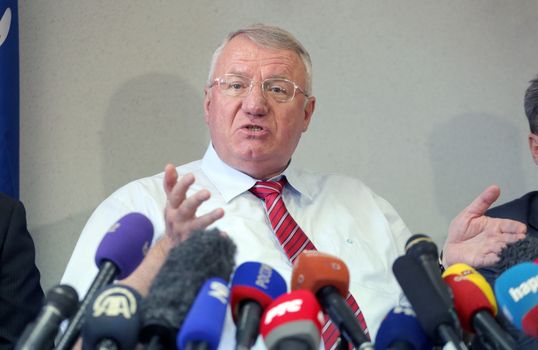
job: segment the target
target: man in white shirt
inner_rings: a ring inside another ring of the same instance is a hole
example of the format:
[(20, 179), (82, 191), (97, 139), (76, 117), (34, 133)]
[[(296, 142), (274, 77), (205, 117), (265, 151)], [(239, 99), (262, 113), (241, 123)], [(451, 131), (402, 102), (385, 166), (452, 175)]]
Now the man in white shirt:
[[(401, 300), (401, 291), (392, 274), (392, 263), (403, 251), (404, 245), (410, 234), (402, 220), (390, 204), (375, 194), (359, 180), (343, 176), (315, 174), (293, 168), (292, 156), (301, 136), (307, 129), (314, 111), (316, 99), (311, 94), (311, 62), (307, 51), (290, 33), (275, 27), (256, 25), (231, 33), (215, 52), (205, 90), (204, 111), (211, 138), (211, 142), (203, 159), (178, 167), (167, 165), (164, 172), (155, 176), (135, 181), (119, 189), (101, 204), (92, 215), (82, 233), (61, 282), (73, 285), (83, 296), (97, 270), (92, 262), (96, 249), (105, 232), (118, 218), (132, 211), (142, 212), (151, 219), (155, 228), (155, 243), (138, 269), (124, 281), (145, 294), (171, 248), (186, 239), (193, 230), (215, 226), (227, 233), (237, 245), (236, 265), (249, 261), (259, 261), (272, 266), (289, 282), (291, 264), (275, 236), (262, 201), (248, 191), (258, 180), (277, 179), (284, 175), (288, 183), (283, 190), (282, 197), (288, 211), (318, 250), (342, 258), (349, 268), (351, 277), (350, 290), (361, 308), (373, 339), (385, 314)], [(505, 244), (524, 238), (525, 226), (512, 221), (488, 218), (482, 215), (499, 195), (499, 188), (492, 186), (486, 190), (452, 222), (444, 252), (444, 261), (447, 265), (460, 260), (478, 267), (495, 260)], [(220, 348), (228, 349), (233, 347), (234, 326), (228, 316)], [(264, 349), (259, 340), (255, 348)]]

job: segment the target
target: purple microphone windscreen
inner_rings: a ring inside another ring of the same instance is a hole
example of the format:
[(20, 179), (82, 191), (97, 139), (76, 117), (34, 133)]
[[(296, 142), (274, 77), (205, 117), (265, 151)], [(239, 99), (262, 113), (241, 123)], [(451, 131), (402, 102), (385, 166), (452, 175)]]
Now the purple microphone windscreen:
[(500, 308), (506, 317), (518, 328), (531, 336), (538, 337), (538, 265), (534, 263), (526, 262), (514, 266), (505, 271), (498, 277), (495, 283), (495, 293)]
[(117, 279), (123, 279), (130, 275), (143, 259), (152, 242), (153, 236), (153, 226), (150, 220), (142, 214), (138, 213), (129, 213), (121, 218), (113, 225), (109, 229), (100, 243), (95, 256), (95, 262), (98, 269), (105, 260), (111, 261), (119, 269)]
[(383, 350), (390, 349), (396, 343), (403, 343), (408, 344), (410, 348), (418, 350), (427, 350), (432, 349), (432, 344), (420, 325), (412, 308), (401, 306), (397, 306), (388, 313), (382, 322), (376, 336), (375, 343), (375, 350)]
[(219, 344), (226, 314), (229, 295), (229, 290), (226, 281), (220, 278), (212, 278), (207, 280), (199, 292), (188, 313), (177, 337), (177, 346), (179, 350), (187, 349), (188, 344), (202, 343), (207, 344), (206, 350), (216, 350)]

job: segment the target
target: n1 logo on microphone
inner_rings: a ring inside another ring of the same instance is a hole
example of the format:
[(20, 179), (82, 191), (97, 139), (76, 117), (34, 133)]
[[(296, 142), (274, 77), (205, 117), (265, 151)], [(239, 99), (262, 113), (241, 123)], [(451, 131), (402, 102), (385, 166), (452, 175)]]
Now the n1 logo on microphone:
[(93, 317), (98, 317), (102, 316), (115, 317), (121, 315), (128, 320), (137, 312), (137, 303), (136, 298), (132, 292), (126, 288), (117, 286), (119, 287), (114, 287), (104, 290), (95, 300), (92, 306)]
[(264, 289), (268, 289), (268, 283), (270, 282), (273, 270), (271, 267), (265, 264), (260, 264), (260, 268), (255, 282), (256, 285)]
[(279, 304), (268, 310), (264, 321), (265, 325), (270, 324), (274, 317), (280, 317), (289, 312), (296, 312), (300, 311), (303, 303), (303, 299), (296, 299), (288, 301)]
[(522, 299), (526, 296), (531, 293), (536, 293), (538, 290), (538, 274), (521, 283), (519, 286), (510, 288), (509, 293), (511, 297), (516, 303)]
[(227, 304), (228, 301), (229, 291), (228, 287), (224, 284), (220, 282), (216, 281), (213, 281), (210, 283), (208, 295), (212, 296), (218, 300), (223, 304)]

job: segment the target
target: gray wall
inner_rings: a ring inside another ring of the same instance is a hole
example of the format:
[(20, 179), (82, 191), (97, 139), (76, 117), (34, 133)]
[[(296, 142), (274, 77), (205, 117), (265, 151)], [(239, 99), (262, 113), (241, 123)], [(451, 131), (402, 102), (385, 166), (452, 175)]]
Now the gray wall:
[(315, 1), (311, 0), (231, 1), (85, 1), (20, 1), (21, 107), (21, 197), (27, 207), (29, 226), (37, 245), (37, 259), (45, 289), (58, 282), (83, 225), (95, 207), (116, 188), (131, 180), (161, 172), (166, 162), (182, 163), (199, 158), (209, 141), (202, 114), (203, 87), (211, 53), (228, 31), (256, 22), (280, 25), (294, 33), (311, 52), (314, 68), (314, 92), (318, 99), (313, 121), (296, 154), (295, 161), (314, 170), (333, 171), (359, 177), (396, 207), (412, 231), (430, 234), (441, 244), (450, 220), (486, 186), (495, 182), (503, 188), (500, 203), (537, 188), (536, 170), (527, 150), (527, 127), (522, 107), (522, 97), (529, 80), (538, 72), (538, 1)]

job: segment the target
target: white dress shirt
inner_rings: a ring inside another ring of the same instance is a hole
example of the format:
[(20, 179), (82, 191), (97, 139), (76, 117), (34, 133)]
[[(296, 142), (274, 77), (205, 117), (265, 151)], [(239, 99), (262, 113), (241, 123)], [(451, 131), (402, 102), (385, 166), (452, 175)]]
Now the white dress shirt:
[[(409, 230), (392, 206), (357, 179), (339, 175), (316, 174), (296, 169), (290, 164), (284, 172), (289, 184), (283, 189), (282, 197), (289, 212), (318, 250), (338, 257), (346, 263), (350, 272), (350, 290), (361, 308), (373, 340), (383, 318), (391, 308), (400, 303), (402, 292), (392, 273), (392, 262), (403, 253), (405, 242), (410, 236)], [(211, 191), (211, 198), (202, 204), (196, 214), (201, 215), (221, 206), (226, 214), (213, 225), (226, 232), (237, 244), (236, 266), (246, 261), (258, 261), (270, 265), (282, 275), (289, 285), (292, 269), (289, 261), (275, 236), (265, 211), (264, 202), (248, 191), (257, 180), (226, 165), (218, 156), (210, 144), (202, 160), (196, 161), (177, 167), (178, 174), (193, 173), (196, 180), (189, 190), (188, 196), (203, 188)], [(164, 173), (134, 181), (120, 188), (99, 205), (82, 231), (61, 282), (73, 286), (81, 297), (85, 294), (97, 272), (93, 257), (100, 242), (109, 227), (125, 214), (132, 212), (144, 213), (152, 222), (155, 230), (154, 242), (165, 233), (164, 212), (166, 197), (163, 187)], [(235, 329), (229, 311), (219, 349), (232, 349), (234, 344)], [(263, 342), (259, 339), (254, 349), (264, 349)]]

